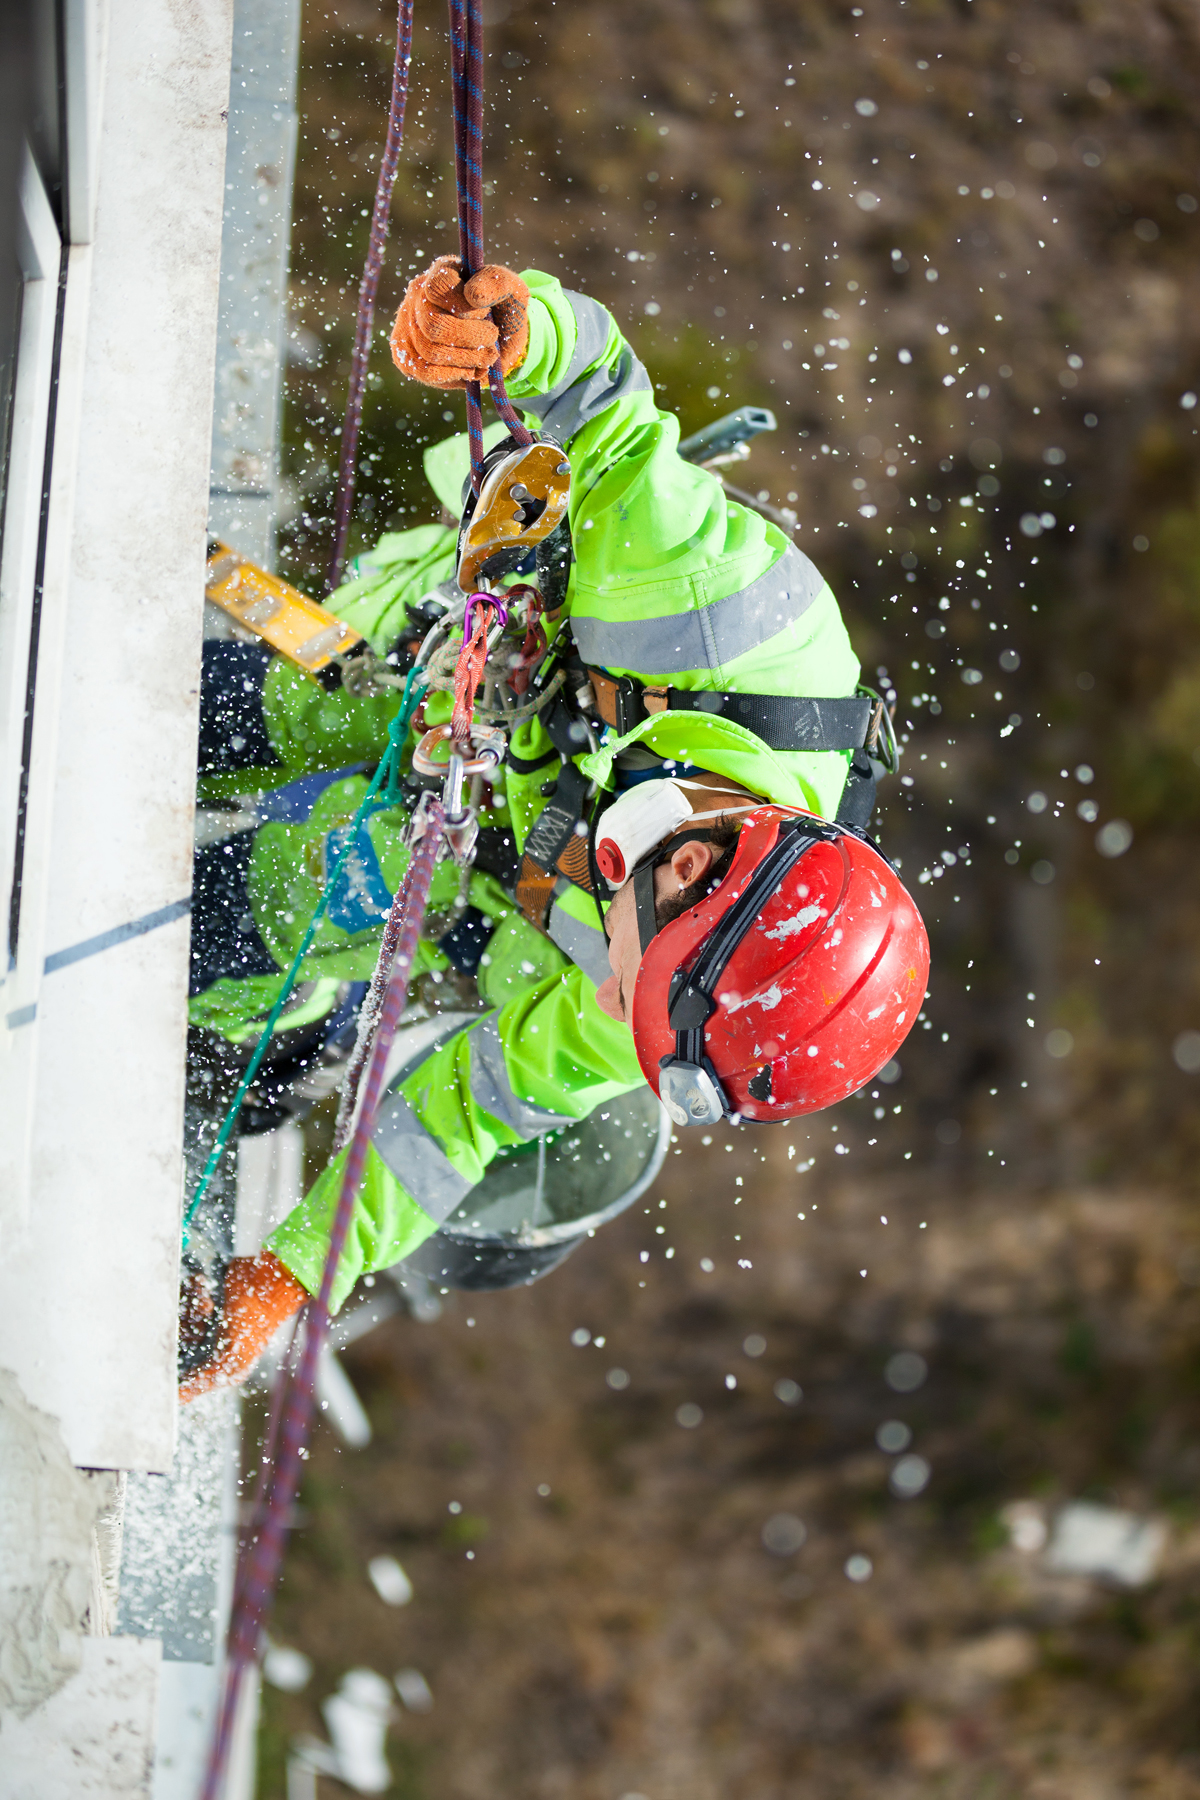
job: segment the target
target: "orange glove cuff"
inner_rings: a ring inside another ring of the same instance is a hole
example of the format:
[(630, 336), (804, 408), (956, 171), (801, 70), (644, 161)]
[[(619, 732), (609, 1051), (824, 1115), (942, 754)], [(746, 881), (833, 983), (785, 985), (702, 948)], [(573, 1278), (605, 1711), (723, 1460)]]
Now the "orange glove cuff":
[(180, 1397), (185, 1403), (219, 1386), (233, 1385), (243, 1379), (282, 1324), (305, 1304), (311, 1296), (270, 1250), (262, 1250), (257, 1256), (233, 1257), (226, 1271), (216, 1349), (209, 1360), (180, 1383)]
[(457, 259), (444, 255), (410, 283), (396, 317), (390, 340), (393, 359), (401, 372), (432, 387), (465, 387), (470, 380), (486, 383), (488, 369), (497, 362), (505, 375), (523, 361), (528, 345), (528, 287), (515, 273), (498, 265), (488, 265), (463, 284)]

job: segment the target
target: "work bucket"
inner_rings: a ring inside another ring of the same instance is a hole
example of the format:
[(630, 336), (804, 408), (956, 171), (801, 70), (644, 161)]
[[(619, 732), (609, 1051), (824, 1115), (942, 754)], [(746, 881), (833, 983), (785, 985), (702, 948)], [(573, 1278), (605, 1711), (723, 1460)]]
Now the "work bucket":
[[(632, 1204), (651, 1184), (664, 1162), (672, 1126), (651, 1088), (642, 1087), (599, 1106), (589, 1117), (501, 1153), (439, 1229), (390, 1273), (401, 1279), (409, 1270), (434, 1285), (470, 1290), (500, 1289), (530, 1283), (562, 1262), (583, 1239)], [(401, 1028), (386, 1076), (389, 1087), (401, 1080), (442, 1041), (478, 1017), (474, 1014), (442, 1014)]]

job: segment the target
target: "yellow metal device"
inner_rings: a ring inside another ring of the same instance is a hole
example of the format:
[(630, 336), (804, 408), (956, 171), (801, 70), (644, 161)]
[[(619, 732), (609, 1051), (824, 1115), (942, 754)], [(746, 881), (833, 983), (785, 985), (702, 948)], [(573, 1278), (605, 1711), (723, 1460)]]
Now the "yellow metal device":
[(462, 524), (458, 544), (457, 582), (464, 593), (470, 593), (483, 581), (495, 582), (516, 568), (530, 549), (542, 541), (562, 521), (570, 494), (570, 465), (565, 452), (556, 443), (544, 441), (510, 451), (486, 468), (478, 499), (470, 503)]
[(320, 680), (322, 671), (364, 642), (360, 633), (275, 575), (271, 575), (221, 542), (210, 543), (206, 577), (206, 597), (225, 611), (237, 623), (252, 632), (314, 679)]

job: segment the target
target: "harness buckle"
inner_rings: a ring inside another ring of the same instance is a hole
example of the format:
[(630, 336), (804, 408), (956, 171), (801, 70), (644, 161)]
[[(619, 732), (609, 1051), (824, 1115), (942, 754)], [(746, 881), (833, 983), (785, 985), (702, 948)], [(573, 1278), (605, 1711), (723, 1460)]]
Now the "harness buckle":
[(882, 764), (887, 773), (894, 774), (899, 766), (900, 750), (896, 737), (892, 715), (882, 698), (876, 697), (872, 705), (864, 747), (870, 757)]
[[(631, 677), (618, 677), (596, 668), (587, 668), (586, 673), (595, 710), (601, 720), (620, 736), (624, 736), (644, 720), (649, 713), (665, 710), (667, 689), (645, 690), (640, 682)], [(645, 695), (664, 696), (658, 705), (646, 704)]]

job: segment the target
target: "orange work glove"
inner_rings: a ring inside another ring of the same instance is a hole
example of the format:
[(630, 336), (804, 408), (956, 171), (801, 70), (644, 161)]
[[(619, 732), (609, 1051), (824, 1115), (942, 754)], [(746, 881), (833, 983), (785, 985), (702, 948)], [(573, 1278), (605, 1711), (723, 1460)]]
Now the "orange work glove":
[[(255, 1256), (235, 1256), (227, 1267), (215, 1348), (205, 1362), (180, 1381), (179, 1396), (185, 1403), (219, 1386), (234, 1385), (245, 1377), (279, 1327), (311, 1297), (273, 1253), (264, 1249)], [(205, 1282), (198, 1277), (185, 1290), (181, 1304), (180, 1327), (184, 1341), (196, 1338), (211, 1318), (214, 1302)]]
[(504, 376), (521, 363), (528, 347), (527, 286), (514, 272), (497, 265), (486, 266), (464, 284), (458, 259), (448, 255), (437, 258), (430, 268), (410, 283), (397, 315), (390, 341), (394, 361), (403, 374), (437, 388), (465, 388), (470, 381), (487, 382), (487, 370), (498, 361)]

